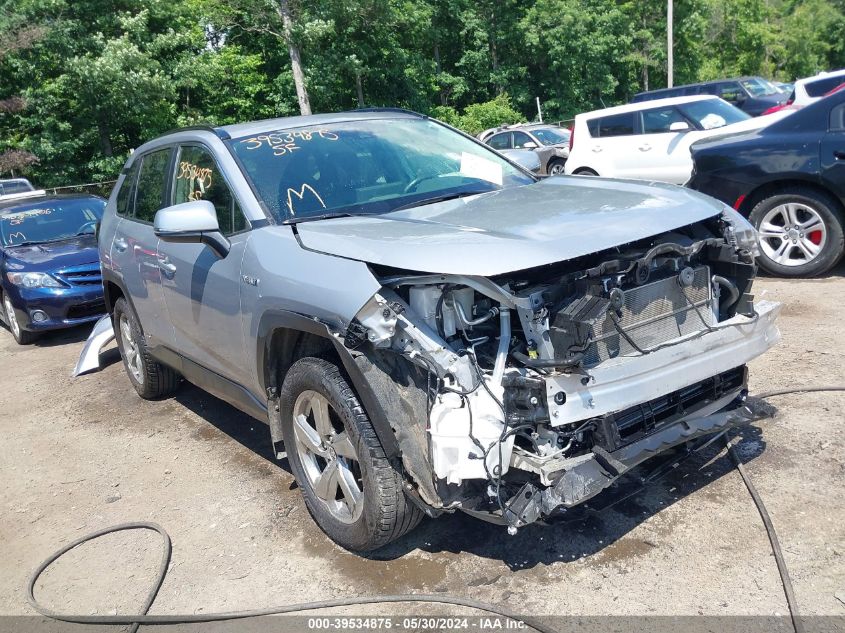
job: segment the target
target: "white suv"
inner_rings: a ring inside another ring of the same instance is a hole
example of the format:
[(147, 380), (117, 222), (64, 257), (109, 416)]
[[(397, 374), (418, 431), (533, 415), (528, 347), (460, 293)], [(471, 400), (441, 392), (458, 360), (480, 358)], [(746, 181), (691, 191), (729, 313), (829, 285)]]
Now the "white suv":
[(693, 142), (703, 138), (764, 127), (785, 115), (777, 114), (754, 118), (717, 97), (707, 95), (663, 99), (630, 104), (576, 115), (570, 142), (570, 155), (565, 167), (565, 174), (642, 179), (682, 184), (690, 178), (692, 167), (690, 147)]
[(794, 89), (792, 94), (786, 104), (798, 107), (803, 107), (819, 100), (837, 88), (845, 82), (845, 69), (823, 73), (811, 77), (797, 80), (794, 85)]

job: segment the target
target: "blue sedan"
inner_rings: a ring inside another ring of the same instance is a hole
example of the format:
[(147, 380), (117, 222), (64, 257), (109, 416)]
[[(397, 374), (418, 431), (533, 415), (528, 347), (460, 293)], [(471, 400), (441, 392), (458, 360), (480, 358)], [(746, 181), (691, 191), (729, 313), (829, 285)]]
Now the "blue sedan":
[(43, 331), (70, 327), (97, 320), (105, 311), (102, 282), (96, 240), (96, 228), (103, 214), (105, 199), (89, 195), (44, 195), (42, 191), (26, 194), (0, 197), (0, 295), (2, 302), (0, 317), (19, 344), (30, 344)]

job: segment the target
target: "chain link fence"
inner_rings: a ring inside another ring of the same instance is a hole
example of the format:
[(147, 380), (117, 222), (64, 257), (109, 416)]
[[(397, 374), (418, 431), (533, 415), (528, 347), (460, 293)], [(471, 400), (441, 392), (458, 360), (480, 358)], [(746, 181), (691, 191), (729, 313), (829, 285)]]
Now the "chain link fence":
[(104, 198), (108, 198), (116, 181), (116, 180), (57, 187), (43, 188), (48, 194), (69, 193), (86, 193), (100, 196)]

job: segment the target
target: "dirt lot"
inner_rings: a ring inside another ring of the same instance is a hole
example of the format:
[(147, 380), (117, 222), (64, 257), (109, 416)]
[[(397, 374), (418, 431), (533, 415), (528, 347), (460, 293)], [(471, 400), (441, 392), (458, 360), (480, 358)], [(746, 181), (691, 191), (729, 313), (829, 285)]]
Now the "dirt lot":
[[(167, 527), (176, 548), (171, 568), (153, 613), (230, 610), (299, 601), (384, 592), (447, 592), (507, 605), (526, 614), (786, 614), (786, 604), (765, 531), (745, 488), (722, 451), (687, 461), (660, 482), (620, 504), (597, 514), (577, 513), (568, 523), (551, 527), (530, 527), (509, 538), (505, 530), (458, 514), (427, 522), (403, 541), (369, 560), (345, 552), (328, 541), (310, 520), (286, 463), (276, 464), (268, 453), (267, 428), (187, 384), (172, 399), (145, 403), (136, 396), (117, 361), (98, 373), (74, 380), (69, 375), (87, 333), (83, 329), (49, 337), (32, 347), (17, 348), (8, 332), (0, 331), (0, 476), (0, 614), (31, 614), (22, 592), (28, 574), (51, 550), (89, 531), (129, 520), (153, 520)], [(776, 419), (744, 431), (741, 452), (777, 526), (802, 610), (808, 614), (845, 615), (845, 396), (812, 394), (774, 399), (780, 410)], [(840, 332), (845, 314), (845, 267), (831, 277), (812, 281), (760, 280), (756, 294), (786, 303), (780, 323), (784, 339), (775, 350), (752, 364), (752, 392), (799, 385), (845, 383), (845, 339)], [(42, 590), (45, 602), (67, 611), (108, 613), (136, 611), (142, 601), (159, 555), (157, 537), (137, 533), (111, 537), (75, 552), (47, 574)], [(347, 613), (402, 613), (406, 607), (348, 609)], [(410, 611), (445, 613), (450, 609), (413, 607)]]

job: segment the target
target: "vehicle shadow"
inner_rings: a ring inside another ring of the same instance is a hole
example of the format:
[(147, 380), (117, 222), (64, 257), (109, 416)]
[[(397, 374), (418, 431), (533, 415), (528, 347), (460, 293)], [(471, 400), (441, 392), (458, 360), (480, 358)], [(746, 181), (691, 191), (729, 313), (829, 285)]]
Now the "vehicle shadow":
[(84, 342), (90, 334), (94, 323), (89, 323), (65, 329), (51, 330), (43, 333), (32, 343), (36, 347), (51, 347)]
[[(621, 556), (626, 547), (647, 549), (656, 545), (647, 542), (619, 543), (622, 538), (640, 524), (681, 500), (697, 493), (713, 499), (709, 485), (734, 470), (734, 465), (724, 450), (724, 440), (718, 439), (709, 446), (679, 461), (681, 452), (655, 457), (618, 480), (614, 485), (585, 504), (569, 510), (546, 525), (529, 525), (510, 537), (504, 526), (491, 524), (459, 512), (444, 515), (435, 520), (426, 520), (414, 531), (402, 539), (364, 557), (374, 561), (393, 561), (415, 551), (434, 553), (470, 553), (483, 558), (501, 560), (511, 571), (565, 561), (573, 561), (604, 552), (609, 557)], [(279, 462), (273, 458), (267, 427), (220, 400), (189, 384), (184, 384), (174, 397), (177, 401), (275, 467), (291, 473), (287, 458)], [(746, 426), (736, 431), (738, 438), (737, 451), (743, 462), (750, 462), (764, 452), (766, 445), (762, 430), (756, 426)], [(658, 471), (666, 473), (645, 484), (641, 481)]]
[[(435, 521), (429, 521), (403, 539), (367, 557), (377, 560), (393, 560), (417, 549), (428, 552), (471, 553), (479, 557), (500, 560), (512, 571), (564, 561), (570, 562), (602, 553), (609, 559), (630, 555), (629, 549), (640, 551), (657, 546), (647, 541), (619, 542), (623, 537), (643, 522), (679, 501), (696, 493), (708, 495), (707, 486), (735, 469), (733, 463), (724, 450), (724, 440), (718, 439), (709, 447), (688, 457), (673, 468), (679, 454), (666, 458), (656, 457), (619, 479), (615, 484), (586, 503), (571, 509), (546, 525), (529, 525), (510, 537), (504, 527), (483, 522), (461, 513), (446, 515)], [(737, 451), (744, 463), (760, 456), (765, 449), (761, 428), (749, 426), (738, 431), (739, 441)], [(644, 484), (641, 479), (659, 468), (664, 461), (667, 473), (655, 480)]]

